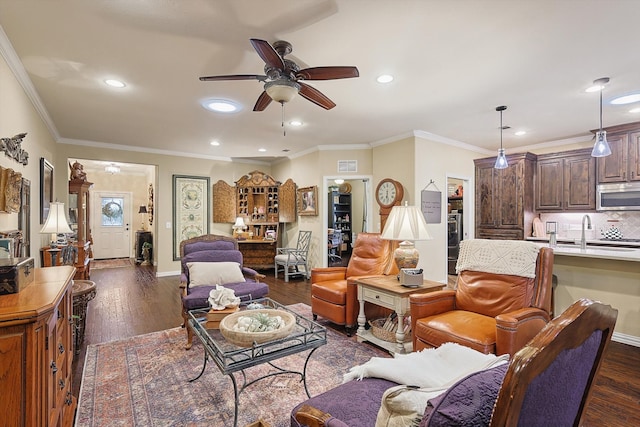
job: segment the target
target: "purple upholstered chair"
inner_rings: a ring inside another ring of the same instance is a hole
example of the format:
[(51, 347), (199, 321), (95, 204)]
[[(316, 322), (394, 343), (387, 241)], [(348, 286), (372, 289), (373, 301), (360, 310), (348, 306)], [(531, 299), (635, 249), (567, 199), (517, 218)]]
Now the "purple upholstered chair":
[[(268, 294), (269, 289), (267, 284), (260, 282), (265, 276), (248, 267), (244, 267), (242, 254), (238, 249), (238, 244), (236, 239), (229, 237), (209, 234), (182, 241), (180, 245), (181, 265), (181, 281), (180, 285), (183, 290), (181, 297), (182, 303), (182, 313), (187, 333), (187, 342), (186, 349), (191, 349), (193, 333), (188, 324), (188, 310), (210, 307), (208, 300), (210, 291), (215, 288), (217, 283), (213, 283), (197, 286), (190, 286), (191, 282), (189, 263), (216, 263), (225, 262), (238, 264), (241, 270), (240, 281), (222, 284), (226, 288), (233, 289), (236, 296), (244, 300), (256, 299), (264, 297)], [(211, 282), (217, 282), (212, 278)]]
[[(430, 400), (420, 423), (421, 427), (448, 427), (460, 425), (488, 426), (561, 426), (580, 426), (583, 412), (587, 404), (593, 383), (612, 335), (618, 311), (601, 303), (583, 299), (576, 302), (563, 313), (545, 326), (527, 345), (515, 354), (505, 370), (505, 365), (469, 375), (459, 381), (442, 394)], [(361, 381), (351, 381), (331, 389), (296, 406), (291, 412), (291, 427), (369, 427), (374, 425), (384, 391), (396, 383), (376, 378), (366, 378)]]

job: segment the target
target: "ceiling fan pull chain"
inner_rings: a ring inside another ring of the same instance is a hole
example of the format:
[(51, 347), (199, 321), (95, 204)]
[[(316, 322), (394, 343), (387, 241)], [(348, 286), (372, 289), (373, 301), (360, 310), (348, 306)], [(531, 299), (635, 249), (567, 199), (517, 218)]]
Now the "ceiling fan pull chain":
[(282, 114), (281, 121), (281, 125), (283, 129), (283, 136), (286, 136), (286, 130), (284, 122), (285, 122), (285, 109), (284, 102), (281, 102), (282, 109), (281, 116)]

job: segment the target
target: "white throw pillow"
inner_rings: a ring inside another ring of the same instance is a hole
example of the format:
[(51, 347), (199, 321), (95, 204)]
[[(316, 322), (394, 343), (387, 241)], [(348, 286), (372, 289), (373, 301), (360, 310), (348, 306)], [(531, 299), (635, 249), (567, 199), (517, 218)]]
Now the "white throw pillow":
[(223, 285), (233, 283), (244, 282), (246, 281), (243, 275), (239, 264), (235, 262), (188, 262), (187, 266), (189, 270), (189, 286), (192, 287), (207, 285)]

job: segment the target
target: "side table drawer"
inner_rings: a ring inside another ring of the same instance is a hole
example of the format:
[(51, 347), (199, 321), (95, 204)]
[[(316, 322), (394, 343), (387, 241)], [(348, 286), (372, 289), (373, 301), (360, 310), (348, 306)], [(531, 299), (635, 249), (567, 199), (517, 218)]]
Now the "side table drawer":
[(366, 301), (371, 302), (377, 305), (385, 307), (391, 309), (395, 309), (395, 298), (394, 296), (378, 290), (365, 287), (363, 287), (362, 291), (363, 299)]

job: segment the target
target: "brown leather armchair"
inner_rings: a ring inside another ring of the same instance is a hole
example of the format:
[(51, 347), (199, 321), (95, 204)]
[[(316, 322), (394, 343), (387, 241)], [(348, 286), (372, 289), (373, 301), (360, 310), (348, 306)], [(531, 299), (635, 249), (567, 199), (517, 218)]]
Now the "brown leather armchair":
[[(512, 355), (527, 344), (550, 320), (551, 304), (553, 261), (554, 257), (552, 248), (541, 248), (537, 256), (534, 278), (512, 275), (469, 270), (459, 271), (456, 290), (444, 290), (426, 294), (410, 295), (411, 319), (414, 351), (432, 347), (437, 347), (446, 342), (453, 342), (473, 348), (486, 354), (493, 353), (499, 355), (508, 353)], [(461, 257), (464, 250), (464, 244), (461, 249)]]
[(311, 273), (311, 306), (314, 319), (320, 316), (334, 323), (344, 326), (350, 334), (357, 324), (359, 305), (357, 299), (357, 286), (354, 280), (361, 277), (395, 274), (398, 272), (393, 256), (397, 243), (395, 242), (381, 239), (379, 233), (359, 233), (355, 242), (350, 260), (347, 267), (312, 268)]

